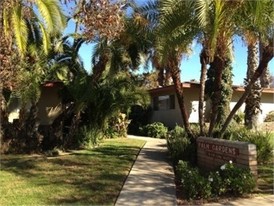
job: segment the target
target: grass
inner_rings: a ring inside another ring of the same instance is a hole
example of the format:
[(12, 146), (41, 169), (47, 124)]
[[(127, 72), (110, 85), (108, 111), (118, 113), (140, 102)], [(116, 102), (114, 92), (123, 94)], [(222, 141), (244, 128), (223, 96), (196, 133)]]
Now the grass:
[(145, 141), (128, 139), (112, 139), (104, 141), (98, 148), (87, 150), (73, 151), (67, 154), (55, 157), (49, 157), (38, 155), (1, 155), (0, 186), (0, 205), (86, 205), (113, 205), (117, 198), (130, 169), (140, 149), (143, 145)]
[[(258, 188), (260, 193), (274, 194), (274, 155), (271, 162), (266, 164), (260, 165), (258, 165)], [(272, 130), (271, 133), (271, 138), (270, 138), (273, 149), (274, 151), (274, 133)]]

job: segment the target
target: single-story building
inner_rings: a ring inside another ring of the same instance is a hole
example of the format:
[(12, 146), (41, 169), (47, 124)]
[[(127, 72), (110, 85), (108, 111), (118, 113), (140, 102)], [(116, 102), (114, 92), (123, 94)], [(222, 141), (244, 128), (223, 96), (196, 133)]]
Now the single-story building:
[[(151, 97), (152, 101), (151, 105), (153, 109), (151, 120), (151, 122), (160, 122), (164, 123), (167, 127), (173, 128), (177, 124), (182, 126), (183, 123), (177, 99), (174, 85), (170, 85), (172, 86), (161, 87), (149, 90)], [(183, 82), (182, 85), (184, 90), (185, 100), (185, 104), (189, 117), (189, 123), (198, 123), (199, 119), (198, 114), (198, 106), (199, 100), (200, 84), (196, 82)], [(274, 110), (274, 88), (266, 88), (262, 90), (261, 105), (261, 109), (262, 111), (258, 119), (259, 123), (262, 123), (269, 112)], [(231, 110), (232, 109), (244, 92), (244, 88), (241, 86), (233, 86), (233, 93), (230, 105)], [(205, 119), (209, 119), (210, 113), (210, 104), (207, 102), (205, 110)], [(245, 104), (243, 104), (239, 111), (244, 112)]]
[[(49, 125), (53, 123), (54, 119), (58, 117), (62, 111), (62, 99), (59, 92), (63, 87), (64, 86), (62, 82), (58, 81), (53, 81), (49, 82), (45, 82), (45, 83), (41, 85), (41, 93), (40, 97), (38, 101), (38, 117), (40, 125)], [(21, 104), (20, 99), (15, 97), (16, 98), (13, 98), (8, 106), (9, 118), (9, 122), (13, 122), (14, 119), (19, 119), (19, 110), (21, 106)], [(26, 109), (28, 110), (31, 106), (28, 104)]]

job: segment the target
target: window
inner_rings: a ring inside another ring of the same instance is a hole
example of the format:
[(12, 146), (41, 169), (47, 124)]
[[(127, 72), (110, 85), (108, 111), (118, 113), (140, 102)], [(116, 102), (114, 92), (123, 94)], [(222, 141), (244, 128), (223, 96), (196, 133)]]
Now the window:
[(162, 110), (176, 109), (175, 108), (175, 95), (165, 95), (163, 96), (158, 96), (153, 98), (153, 107), (155, 111)]

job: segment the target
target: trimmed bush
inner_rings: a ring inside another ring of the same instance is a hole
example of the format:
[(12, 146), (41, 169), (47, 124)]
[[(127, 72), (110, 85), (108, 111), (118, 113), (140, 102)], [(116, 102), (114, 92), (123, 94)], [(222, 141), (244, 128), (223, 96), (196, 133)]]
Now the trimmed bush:
[(197, 168), (193, 168), (188, 166), (188, 163), (183, 161), (179, 161), (177, 168), (177, 172), (179, 177), (180, 177), (181, 183), (183, 185), (183, 189), (184, 193), (188, 199), (194, 199), (209, 198), (211, 195), (211, 188), (210, 183), (207, 179), (200, 175), (200, 174)]
[(179, 160), (185, 160), (194, 163), (196, 158), (196, 145), (194, 141), (192, 143), (188, 136), (183, 128), (177, 125), (174, 129), (170, 131), (167, 137), (167, 145), (170, 156), (171, 157), (174, 164), (177, 164)]
[(272, 158), (273, 154), (273, 145), (271, 139), (274, 137), (272, 137), (270, 132), (253, 131), (242, 128), (239, 129), (227, 131), (225, 135), (225, 139), (229, 139), (231, 140), (238, 141), (249, 142), (256, 145), (257, 151), (257, 158), (258, 164), (261, 164), (270, 162)]
[(247, 169), (235, 167), (232, 162), (231, 162), (221, 166), (219, 170), (217, 171), (215, 176), (211, 174), (209, 175), (209, 179), (211, 180), (212, 191), (216, 192), (216, 194), (232, 194), (236, 196), (240, 196), (244, 194), (247, 194), (252, 192), (256, 185), (255, 181), (251, 172)]
[(151, 124), (149, 124), (143, 127), (142, 132), (145, 135), (150, 137), (159, 138), (166, 138), (168, 132), (168, 128), (166, 127), (165, 126), (163, 123), (159, 122), (155, 122)]
[(256, 183), (250, 171), (246, 169), (239, 168), (234, 166), (232, 162), (226, 164), (221, 166), (219, 170), (214, 172), (210, 172), (210, 173), (207, 177), (202, 175), (197, 168), (190, 167), (187, 162), (180, 160), (176, 169), (176, 173), (183, 187), (183, 191), (187, 199), (197, 199), (206, 198), (223, 195), (229, 195), (240, 196), (244, 194), (250, 193), (254, 190)]

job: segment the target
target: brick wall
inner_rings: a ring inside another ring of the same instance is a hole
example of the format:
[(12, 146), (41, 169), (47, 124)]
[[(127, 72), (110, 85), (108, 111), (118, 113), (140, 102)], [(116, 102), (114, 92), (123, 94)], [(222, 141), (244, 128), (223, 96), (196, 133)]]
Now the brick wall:
[(197, 154), (198, 166), (206, 170), (213, 170), (218, 168), (222, 165), (230, 161), (231, 159), (236, 166), (244, 168), (249, 168), (254, 175), (257, 176), (257, 156), (256, 145), (245, 142), (233, 141), (203, 137), (199, 137), (197, 140)]

